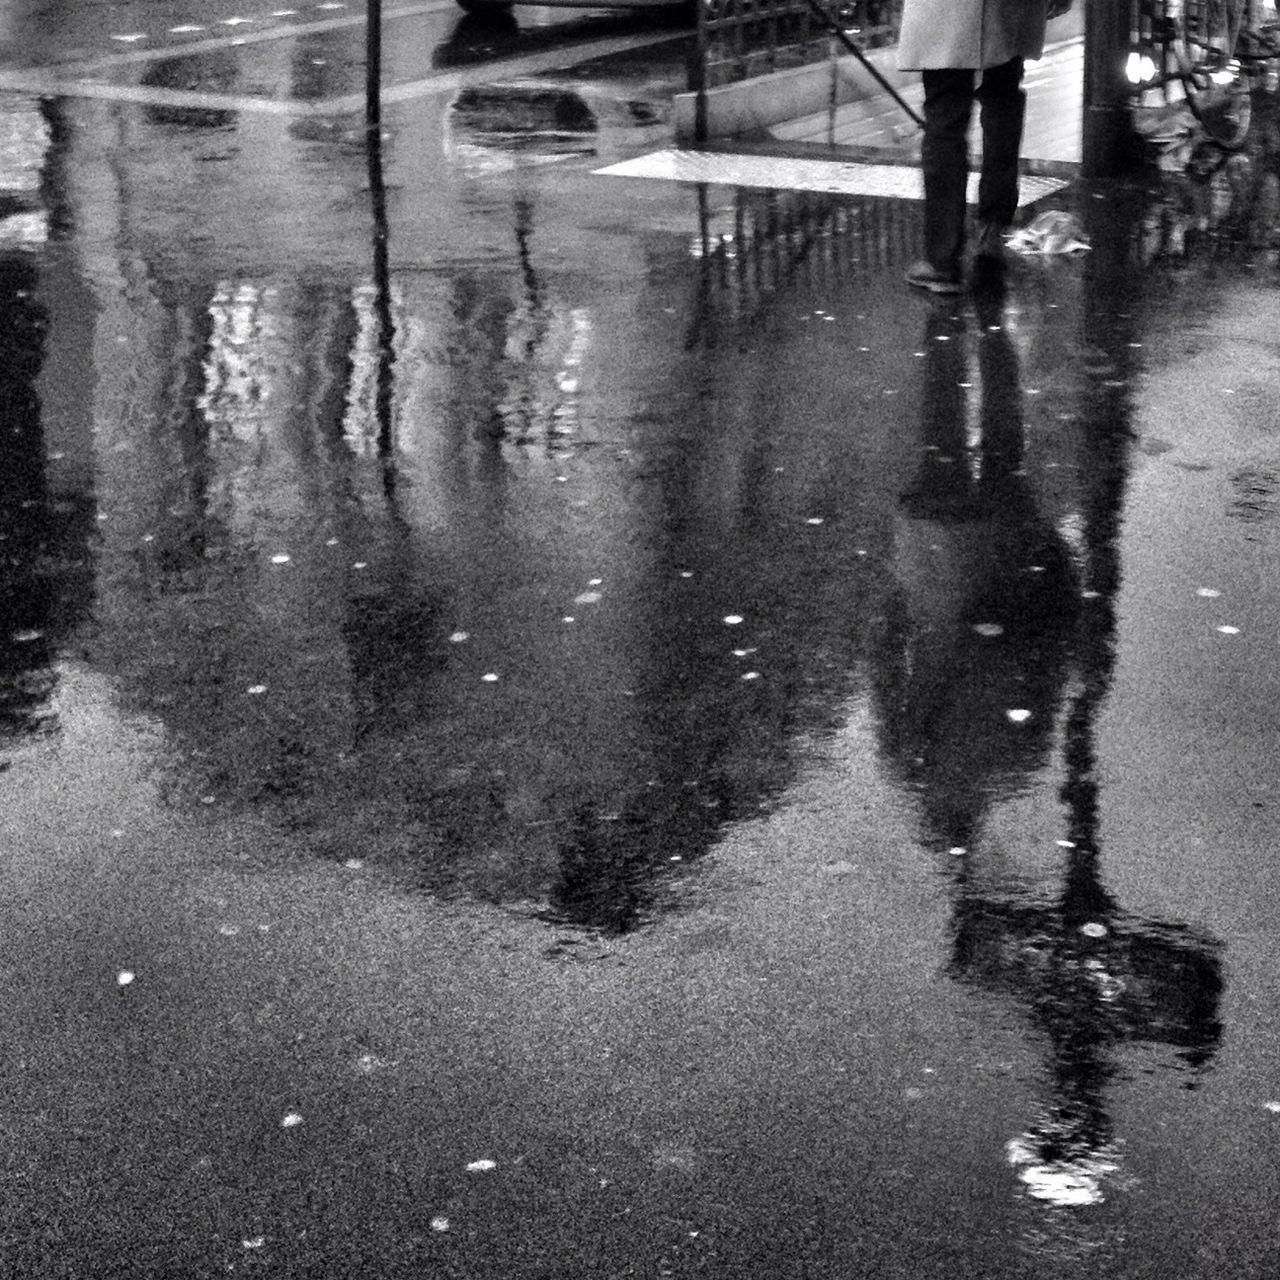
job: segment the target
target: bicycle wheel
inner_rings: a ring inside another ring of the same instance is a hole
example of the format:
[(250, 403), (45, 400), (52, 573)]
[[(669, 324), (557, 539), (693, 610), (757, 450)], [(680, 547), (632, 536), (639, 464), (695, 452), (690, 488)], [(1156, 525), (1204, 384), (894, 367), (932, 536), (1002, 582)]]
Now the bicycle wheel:
[(1236, 54), (1236, 45), (1248, 19), (1249, 0), (1185, 0), (1179, 38), (1173, 47), (1179, 76), (1190, 109), (1208, 138), (1226, 151), (1240, 151), (1253, 119), (1253, 104), (1249, 81)]
[(1237, 56), (1237, 43), (1248, 18), (1250, 0), (1185, 0), (1179, 39), (1174, 48), (1181, 83), (1190, 109), (1210, 140), (1225, 150), (1238, 150), (1244, 145), (1251, 123), (1251, 94), (1249, 81)]

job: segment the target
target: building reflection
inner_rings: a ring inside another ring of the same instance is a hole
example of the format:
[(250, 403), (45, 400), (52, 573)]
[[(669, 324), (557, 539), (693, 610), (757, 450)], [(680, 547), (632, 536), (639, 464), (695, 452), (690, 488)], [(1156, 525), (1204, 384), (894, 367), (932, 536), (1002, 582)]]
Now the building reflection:
[[(803, 454), (759, 412), (762, 400), (792, 398), (762, 363), (727, 414), (711, 408), (709, 381), (732, 376), (717, 345), (678, 349), (662, 380), (612, 392), (653, 448), (640, 478), (628, 436), (603, 443), (583, 385), (627, 369), (601, 348), (597, 316), (542, 278), (535, 201), (511, 203), (510, 261), (415, 278), (377, 269), (388, 232), (372, 209), (371, 277), (338, 273), (265, 278), (164, 274), (125, 284), (133, 383), (115, 379), (98, 404), (105, 515), (93, 660), (116, 678), (122, 702), (164, 720), (174, 802), (267, 806), (325, 856), (380, 855), (402, 883), (538, 903), (551, 918), (611, 932), (632, 929), (661, 909), (669, 876), (707, 852), (728, 823), (760, 814), (793, 776), (796, 739), (832, 727), (874, 620), (876, 537), (862, 516), (830, 523), (826, 559), (812, 559), (814, 531), (795, 511), (840, 513), (866, 472), (838, 423)], [(738, 640), (723, 619), (739, 609), (751, 616)], [(503, 678), (489, 693), (480, 678), (489, 667)], [(862, 585), (833, 594), (827, 576)]]
[[(936, 310), (925, 322), (920, 459), (914, 481), (902, 496), (894, 556), (899, 602), (877, 673), (883, 750), (918, 799), (926, 843), (946, 856), (954, 894), (950, 964), (952, 977), (1016, 1002), (1044, 1040), (1047, 1094), (1042, 1111), (1005, 1151), (1027, 1195), (1056, 1206), (1097, 1204), (1122, 1161), (1107, 1098), (1122, 1045), (1140, 1041), (1174, 1051), (1194, 1075), (1212, 1059), (1220, 1037), (1221, 944), (1183, 923), (1127, 913), (1106, 888), (1102, 872), (1094, 725), (1111, 683), (1119, 570), (1118, 530), (1130, 438), (1125, 377), (1096, 378), (1083, 390), (1086, 453), (1075, 538), (1044, 516), (1023, 451), (1024, 424), (1019, 360), (1000, 297), (986, 294), (971, 311)], [(1045, 772), (1057, 752), (1062, 753), (1062, 867), (1057, 891), (1037, 890), (1003, 863), (1008, 854), (983, 838), (986, 818)], [(1103, 328), (1117, 308), (1093, 295), (1085, 313)], [(1124, 332), (1098, 336), (1108, 351), (1127, 351)]]
[[(647, 334), (641, 361), (620, 353), (638, 318), (635, 299), (575, 296), (573, 272), (550, 273), (534, 185), (510, 201), (505, 257), (473, 256), (439, 271), (392, 271), (381, 169), (371, 168), (366, 264), (262, 275), (185, 271), (134, 257), (109, 313), (130, 335), (136, 384), (113, 384), (96, 405), (106, 502), (95, 661), (118, 677), (122, 700), (164, 718), (174, 750), (177, 799), (272, 807), (323, 856), (379, 855), (407, 885), (529, 903), (558, 921), (625, 932), (662, 909), (671, 875), (711, 850), (728, 824), (764, 813), (793, 778), (807, 738), (834, 729), (841, 701), (875, 666), (884, 702), (885, 749), (921, 800), (935, 846), (976, 848), (992, 794), (1014, 792), (1054, 759), (1056, 718), (1079, 678), (1080, 559), (1026, 483), (1019, 430), (1017, 352), (995, 317), (937, 318), (928, 334), (927, 431), (909, 501), (896, 503), (911, 444), (877, 405), (855, 421), (843, 396), (829, 423), (794, 413), (813, 398), (810, 363), (776, 366), (769, 327), (784, 301), (812, 306), (814, 285), (857, 288), (913, 251), (919, 210), (892, 202), (743, 193), (716, 224), (704, 201), (695, 252), (682, 265), (694, 323)], [(918, 343), (914, 313), (887, 304), (877, 318), (887, 369)], [(972, 425), (963, 380), (987, 393)], [(983, 901), (985, 879), (975, 874), (961, 901)], [(989, 732), (974, 731), (974, 706), (993, 713)], [(851, 358), (831, 324), (832, 359)], [(981, 953), (980, 929), (957, 926)], [(670, 235), (653, 261), (669, 268)]]
[(49, 699), (55, 680), (53, 672), (52, 601), (38, 569), (42, 553), (53, 533), (36, 381), (42, 364), (47, 313), (37, 300), (38, 273), (35, 258), (25, 253), (0, 253), (0, 417), (5, 433), (5, 464), (0, 470), (0, 708), (0, 736), (6, 739), (38, 732), (50, 718)]
[[(5, 459), (0, 467), (0, 748), (7, 749), (58, 729), (54, 706), (60, 646), (85, 613), (93, 587), (87, 546), (92, 530), (91, 452), (85, 408), (86, 361), (74, 339), (80, 335), (77, 309), (87, 302), (62, 260), (52, 265), (47, 259), (48, 235), (62, 235), (70, 219), (60, 197), (60, 123), (56, 106), (15, 97), (4, 107), (2, 123), (10, 144), (0, 168), (0, 208), (19, 232), (13, 245), (2, 242), (7, 228), (0, 224), (0, 429)], [(71, 324), (71, 342), (52, 347), (50, 329), (54, 316)]]

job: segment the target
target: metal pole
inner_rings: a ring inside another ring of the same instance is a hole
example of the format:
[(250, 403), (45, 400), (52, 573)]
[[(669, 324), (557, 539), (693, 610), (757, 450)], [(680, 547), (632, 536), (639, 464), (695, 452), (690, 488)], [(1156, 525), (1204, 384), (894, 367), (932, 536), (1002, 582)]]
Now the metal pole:
[(1134, 31), (1135, 0), (1085, 0), (1085, 46), (1082, 136), (1082, 171), (1085, 178), (1116, 177), (1135, 168), (1139, 153), (1133, 123), (1126, 63)]
[(694, 142), (701, 147), (707, 141), (708, 129), (708, 116), (707, 93), (708, 88), (707, 63), (710, 47), (706, 25), (708, 14), (706, 0), (698, 0), (696, 38), (689, 68), (689, 87), (695, 94)]
[(366, 75), (366, 149), (373, 232), (374, 313), (377, 326), (375, 413), (378, 427), (378, 449), (384, 465), (384, 483), (390, 495), (395, 483), (393, 421), (393, 377), (395, 327), (392, 313), (386, 193), (384, 180), (380, 93), (382, 0), (367, 0)]
[(828, 10), (817, 0), (806, 0), (811, 11), (833, 34), (849, 53), (853, 55), (880, 86), (886, 92), (920, 129), (924, 129), (924, 120), (905, 100), (879, 70), (873, 65), (859, 46), (851, 40)]
[(380, 89), (381, 84), (382, 0), (367, 0), (366, 41), (366, 126), (368, 131), (372, 132), (380, 129), (381, 121)]

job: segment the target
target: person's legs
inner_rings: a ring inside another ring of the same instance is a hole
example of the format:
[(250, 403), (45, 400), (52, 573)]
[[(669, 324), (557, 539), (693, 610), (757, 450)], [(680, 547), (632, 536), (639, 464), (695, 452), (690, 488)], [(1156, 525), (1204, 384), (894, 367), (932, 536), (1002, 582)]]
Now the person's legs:
[(980, 107), (980, 121), (982, 136), (982, 157), (979, 183), (977, 217), (981, 229), (996, 228), (1000, 232), (1012, 224), (1018, 205), (1018, 170), (1025, 112), (1025, 93), (1021, 86), (1024, 60), (1017, 58), (983, 72), (976, 94)]
[(924, 183), (924, 249), (929, 264), (937, 271), (959, 278), (965, 236), (966, 194), (969, 166), (967, 135), (972, 112), (975, 72), (964, 69), (927, 69), (922, 72), (925, 128), (922, 146), (922, 163)]

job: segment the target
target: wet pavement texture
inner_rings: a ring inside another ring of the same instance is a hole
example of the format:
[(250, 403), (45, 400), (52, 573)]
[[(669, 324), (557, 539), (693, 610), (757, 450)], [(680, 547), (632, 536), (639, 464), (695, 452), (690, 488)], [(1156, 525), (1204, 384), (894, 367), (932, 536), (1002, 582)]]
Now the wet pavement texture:
[(1093, 249), (1014, 261), (1007, 288), (940, 303), (908, 295), (900, 280), (920, 241), (916, 203), (609, 178), (595, 169), (670, 142), (670, 93), (681, 87), (687, 36), (653, 46), (431, 86), (387, 105), (382, 149), (369, 156), (358, 114), (295, 116), (208, 101), (84, 93), (0, 96), (0, 862), (6, 1098), (0, 1113), (0, 1256), (13, 1276), (547, 1277), (1255, 1277), (1280, 1269), (1280, 1078), (1276, 1063), (1276, 566), (1280, 511), (1274, 102), (1259, 102), (1253, 148), (1194, 183), (1175, 171), (1061, 194)]

